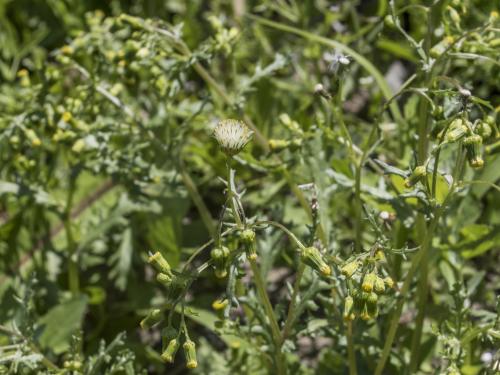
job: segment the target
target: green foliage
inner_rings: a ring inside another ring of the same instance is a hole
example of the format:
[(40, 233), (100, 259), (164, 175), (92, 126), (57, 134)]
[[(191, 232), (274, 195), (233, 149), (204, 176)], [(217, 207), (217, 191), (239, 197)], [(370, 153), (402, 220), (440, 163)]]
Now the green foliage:
[(499, 76), (500, 21), (498, 4), (488, 0), (386, 1), (247, 1), (243, 0), (183, 1), (0, 0), (0, 343), (0, 374), (138, 374), (192, 371), (196, 373), (291, 374), (494, 374), (500, 372), (500, 311), (498, 266), (500, 237)]

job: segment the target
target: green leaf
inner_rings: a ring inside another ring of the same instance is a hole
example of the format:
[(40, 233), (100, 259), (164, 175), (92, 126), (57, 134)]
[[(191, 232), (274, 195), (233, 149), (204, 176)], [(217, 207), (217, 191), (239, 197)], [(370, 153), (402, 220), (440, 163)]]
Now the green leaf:
[(51, 350), (56, 354), (60, 354), (69, 348), (71, 337), (81, 326), (82, 320), (86, 310), (88, 296), (82, 295), (57, 305), (50, 310), (39, 320), (39, 324), (44, 328), (39, 340), (42, 347)]
[(132, 240), (132, 230), (129, 226), (124, 232), (120, 246), (117, 252), (114, 253), (110, 259), (110, 260), (114, 265), (110, 272), (111, 278), (115, 280), (116, 286), (121, 290), (125, 290), (127, 283), (127, 278), (130, 268), (132, 260), (133, 247)]

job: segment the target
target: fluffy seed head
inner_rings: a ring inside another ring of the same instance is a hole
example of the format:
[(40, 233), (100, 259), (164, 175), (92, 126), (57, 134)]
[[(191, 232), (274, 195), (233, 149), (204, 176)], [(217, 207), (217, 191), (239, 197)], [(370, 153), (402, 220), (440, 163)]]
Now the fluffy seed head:
[(251, 140), (253, 133), (247, 126), (245, 123), (239, 120), (227, 119), (219, 122), (214, 130), (213, 135), (221, 148), (228, 156), (232, 156), (240, 152), (247, 143)]

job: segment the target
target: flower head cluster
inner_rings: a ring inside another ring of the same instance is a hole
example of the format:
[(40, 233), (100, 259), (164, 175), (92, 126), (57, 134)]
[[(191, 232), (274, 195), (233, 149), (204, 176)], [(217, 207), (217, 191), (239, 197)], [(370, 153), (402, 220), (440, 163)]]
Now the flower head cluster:
[(219, 122), (214, 130), (213, 135), (221, 148), (228, 156), (232, 156), (240, 152), (247, 143), (251, 140), (253, 133), (247, 126), (245, 123), (239, 120), (227, 119)]

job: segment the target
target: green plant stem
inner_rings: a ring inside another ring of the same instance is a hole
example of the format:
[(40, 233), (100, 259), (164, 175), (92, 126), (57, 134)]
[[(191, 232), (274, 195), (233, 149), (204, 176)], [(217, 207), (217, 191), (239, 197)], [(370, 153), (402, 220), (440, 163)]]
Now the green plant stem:
[(234, 185), (234, 181), (233, 172), (231, 166), (231, 162), (232, 160), (229, 156), (226, 163), (227, 169), (227, 180), (228, 198), (233, 215), (237, 225), (239, 228), (243, 228), (243, 224), (239, 214), (234, 195), (235, 193), (233, 190)]
[(402, 287), (400, 291), (399, 300), (396, 306), (396, 309), (391, 320), (389, 328), (385, 337), (385, 342), (381, 357), (377, 365), (374, 375), (381, 375), (389, 356), (398, 326), (405, 300), (413, 278), (420, 264), (422, 257), (427, 254), (432, 243), (434, 232), (441, 216), (446, 208), (448, 202), (451, 198), (457, 185), (458, 178), (462, 173), (465, 159), (463, 149), (461, 149), (457, 160), (457, 164), (453, 176), (453, 182), (445, 199), (441, 206), (436, 210), (427, 229), (425, 237), (422, 242), (422, 246), (419, 252), (414, 256)]
[(66, 203), (66, 207), (64, 213), (64, 226), (66, 234), (67, 239), (68, 253), (68, 282), (71, 293), (75, 295), (79, 293), (80, 286), (79, 285), (79, 269), (76, 257), (76, 246), (73, 235), (71, 225), (71, 213), (76, 182), (77, 175), (70, 177), (70, 182), (68, 188), (68, 194)]
[(355, 170), (355, 182), (354, 201), (355, 219), (354, 217), (355, 223), (355, 248), (356, 252), (361, 251), (362, 243), (362, 222), (361, 213), (362, 209), (361, 198), (361, 180), (362, 166), (363, 160), (360, 160), (358, 164), (356, 165)]
[(350, 321), (348, 322), (347, 323), (347, 346), (348, 352), (349, 370), (349, 374), (352, 375), (357, 375), (356, 359), (355, 354), (353, 338), (353, 326), (352, 328), (353, 323), (354, 322)]
[(432, 221), (427, 232), (426, 238), (423, 241), (423, 248), (414, 256), (402, 287), (400, 291), (399, 300), (397, 304), (390, 323), (389, 328), (385, 337), (385, 342), (381, 357), (374, 372), (375, 375), (381, 375), (390, 353), (395, 336), (406, 297), (415, 273), (420, 263), (423, 254), (428, 250), (425, 249), (429, 246), (432, 239), (432, 235), (437, 224), (438, 217), (436, 215)]
[(300, 287), (300, 283), (305, 269), (305, 264), (302, 262), (300, 262), (299, 267), (297, 271), (292, 294), (285, 323), (281, 336), (281, 342), (283, 343), (288, 337), (290, 333), (292, 327), (295, 320), (295, 315), (297, 303), (297, 298), (299, 291)]
[[(430, 244), (426, 244), (422, 246), (421, 255), (420, 275), (417, 287), (417, 314), (415, 322), (415, 329), (412, 337), (410, 353), (411, 353), (410, 362), (408, 369), (410, 374), (414, 373), (417, 366), (420, 352), (419, 348), (421, 340), (426, 311), (426, 304), (428, 296), (428, 281), (429, 259), (428, 255)], [(425, 97), (420, 99), (419, 107), (420, 119), (418, 127), (418, 133), (419, 137), (418, 142), (417, 156), (419, 165), (423, 165), (428, 156), (429, 139), (428, 135), (429, 129), (429, 100)], [(417, 219), (417, 229), (418, 237), (424, 239), (428, 242), (432, 241), (434, 229), (425, 225), (425, 219), (422, 213), (419, 213)], [(427, 57), (432, 43), (433, 24), (432, 19), (433, 16), (432, 11), (427, 13), (427, 32), (423, 48)], [(431, 71), (425, 74), (425, 87), (429, 87), (433, 79)], [(435, 180), (433, 179), (431, 188), (429, 189), (427, 176), (425, 182), (428, 194), (432, 194), (435, 186)], [(437, 162), (434, 167), (437, 169)]]
[(279, 326), (275, 316), (274, 311), (270, 302), (261, 273), (255, 260), (250, 258), (249, 262), (254, 276), (254, 280), (258, 294), (270, 323), (272, 335), (276, 352), (276, 366), (278, 374), (281, 375), (286, 374), (286, 365), (283, 360), (283, 355), (281, 351), (281, 336)]

